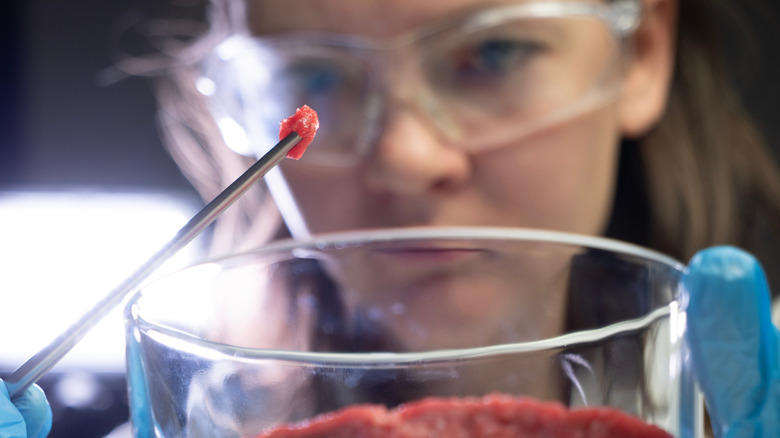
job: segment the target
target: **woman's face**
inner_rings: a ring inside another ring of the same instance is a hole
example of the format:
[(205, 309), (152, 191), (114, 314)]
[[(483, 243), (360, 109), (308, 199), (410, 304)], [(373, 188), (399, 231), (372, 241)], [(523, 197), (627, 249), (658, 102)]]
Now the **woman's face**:
[[(660, 116), (666, 91), (664, 74), (650, 76), (647, 55), (660, 45), (644, 43), (649, 38), (642, 38), (631, 61), (624, 59), (620, 72), (625, 85), (615, 99), (584, 113), (517, 139), (506, 138), (487, 150), (476, 152), (453, 147), (411, 101), (416, 92), (414, 76), (393, 75), (394, 81), (387, 85), (390, 94), (380, 131), (373, 140), (371, 153), (357, 165), (331, 167), (287, 160), (282, 165), (283, 173), (311, 233), (370, 228), (417, 226), (503, 226), (542, 228), (596, 235), (603, 232), (611, 210), (620, 138), (644, 131)], [(259, 34), (302, 31), (325, 32), (376, 38), (392, 37), (417, 28), (422, 24), (485, 6), (486, 2), (478, 0), (400, 0), (391, 2), (358, 0), (299, 0), (292, 6), (287, 0), (264, 0), (249, 3), (247, 12), (252, 32)], [(598, 35), (581, 28), (573, 42), (594, 49), (569, 52), (582, 58), (570, 60), (585, 70), (600, 68), (608, 54), (599, 53)], [(649, 19), (637, 34), (653, 36), (660, 33)], [(559, 72), (576, 83), (583, 70)], [(637, 109), (642, 92), (649, 108)], [(656, 17), (654, 5), (662, 2), (650, 2), (650, 17)], [(664, 73), (669, 68), (652, 66)], [(316, 138), (311, 148), (318, 148)]]

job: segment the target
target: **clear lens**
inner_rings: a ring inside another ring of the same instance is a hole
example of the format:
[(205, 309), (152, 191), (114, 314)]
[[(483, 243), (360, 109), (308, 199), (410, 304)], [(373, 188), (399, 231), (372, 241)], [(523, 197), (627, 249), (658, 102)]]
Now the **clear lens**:
[(538, 127), (598, 95), (603, 98), (614, 91), (619, 81), (617, 65), (620, 53), (618, 42), (604, 22), (594, 17), (553, 17), (516, 19), (500, 25), (457, 37), (443, 38), (441, 47), (431, 46), (425, 59), (430, 84), (439, 100), (438, 106), (443, 110), (458, 129), (447, 136), (466, 150), (479, 150), (491, 147), (497, 141), (495, 133), (502, 134), (508, 130), (519, 134), (524, 130)]
[[(206, 76), (217, 78), (222, 84), (211, 97), (215, 112), (233, 118), (246, 128), (251, 142), (266, 145), (274, 144), (269, 134), (277, 135), (279, 121), (304, 103), (316, 109), (322, 121), (316, 146), (303, 159), (320, 164), (354, 163), (369, 151), (373, 131), (383, 119), (384, 102), (404, 100), (418, 108), (452, 145), (470, 151), (478, 151), (503, 145), (536, 130), (562, 121), (602, 105), (615, 96), (620, 81), (621, 35), (617, 22), (626, 19), (609, 7), (589, 4), (550, 3), (512, 5), (489, 9), (453, 23), (432, 25), (390, 40), (304, 35), (244, 39), (240, 48), (207, 64)], [(239, 104), (225, 105), (231, 96), (225, 88), (232, 89), (242, 97), (232, 96)], [(418, 88), (412, 93), (400, 93), (410, 81)]]
[[(356, 130), (363, 125), (364, 114), (370, 92), (369, 86), (370, 70), (364, 60), (337, 50), (330, 50), (326, 48), (296, 48), (283, 55), (282, 62), (274, 73), (274, 87), (278, 96), (275, 100), (283, 110), (290, 114), (297, 108), (305, 104), (318, 110), (321, 128), (318, 132), (318, 144), (327, 146), (328, 155), (339, 157), (349, 157), (355, 153)], [(278, 119), (265, 121), (265, 123), (278, 123)]]

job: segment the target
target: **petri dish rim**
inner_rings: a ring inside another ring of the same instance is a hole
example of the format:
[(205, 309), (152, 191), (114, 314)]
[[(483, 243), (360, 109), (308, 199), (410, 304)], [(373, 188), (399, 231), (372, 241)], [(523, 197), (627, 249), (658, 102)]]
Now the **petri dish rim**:
[[(242, 361), (272, 360), (308, 364), (315, 366), (361, 368), (388, 368), (484, 358), (517, 353), (529, 353), (570, 347), (575, 344), (595, 342), (616, 334), (641, 329), (654, 321), (677, 312), (679, 305), (674, 299), (668, 305), (657, 308), (642, 317), (595, 329), (566, 334), (542, 340), (457, 349), (436, 350), (420, 352), (389, 352), (351, 353), (313, 352), (239, 347), (204, 339), (179, 329), (144, 319), (137, 308), (138, 302), (143, 296), (142, 289), (135, 293), (126, 306), (126, 317), (153, 337), (166, 336), (191, 345), (195, 349), (204, 349), (233, 360)], [(599, 249), (641, 258), (663, 265), (682, 274), (685, 270), (684, 264), (659, 252), (636, 245), (612, 239), (564, 232), (532, 229), (489, 227), (418, 227), (397, 229), (376, 229), (322, 234), (306, 239), (285, 239), (247, 251), (214, 258), (207, 261), (186, 267), (167, 275), (171, 276), (183, 271), (211, 264), (219, 264), (247, 257), (255, 257), (274, 254), (289, 253), (298, 248), (311, 248), (315, 249), (340, 248), (365, 243), (428, 239), (444, 239), (519, 240)]]

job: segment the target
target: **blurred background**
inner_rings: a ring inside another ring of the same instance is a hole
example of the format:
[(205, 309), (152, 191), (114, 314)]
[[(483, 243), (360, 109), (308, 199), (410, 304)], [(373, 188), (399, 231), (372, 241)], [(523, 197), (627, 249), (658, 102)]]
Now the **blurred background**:
[[(12, 372), (172, 237), (202, 203), (166, 153), (159, 137), (152, 80), (133, 76), (118, 81), (112, 66), (123, 53), (142, 54), (147, 50), (142, 37), (145, 24), (158, 19), (184, 18), (198, 20), (203, 18), (205, 0), (78, 0), (67, 2), (52, 0), (6, 0), (0, 3), (0, 230), (0, 287), (3, 315), (0, 319), (0, 377)], [(123, 354), (124, 345), (120, 311), (115, 311), (41, 382), (52, 403), (55, 419), (52, 437), (102, 437), (127, 420)], [(741, 25), (753, 32), (748, 38), (731, 23), (723, 26), (728, 59), (747, 104), (777, 152), (780, 148), (780, 91), (778, 51), (780, 44), (780, 1), (741, 2)], [(180, 265), (197, 259), (199, 254), (197, 242), (172, 262)]]
[[(6, 0), (0, 3), (0, 228), (0, 290), (3, 314), (0, 320), (0, 377), (9, 374), (61, 332), (173, 237), (203, 204), (160, 144), (151, 79), (134, 77), (121, 80), (112, 67), (121, 56), (148, 53), (143, 35), (149, 23), (157, 19), (203, 17), (203, 1), (80, 0), (65, 2), (54, 0)], [(40, 382), (53, 406), (54, 424), (51, 437), (104, 437), (129, 418), (125, 386), (124, 337), (120, 308), (116, 309)], [(197, 259), (198, 240), (170, 262), (179, 266)]]

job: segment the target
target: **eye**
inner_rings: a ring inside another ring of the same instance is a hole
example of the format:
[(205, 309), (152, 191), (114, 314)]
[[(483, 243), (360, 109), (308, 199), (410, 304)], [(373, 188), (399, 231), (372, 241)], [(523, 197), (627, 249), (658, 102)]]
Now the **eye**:
[(511, 39), (491, 39), (458, 48), (451, 54), (450, 65), (452, 69), (451, 75), (463, 80), (501, 79), (521, 71), (532, 58), (532, 56), (541, 50), (541, 45), (531, 41)]
[(287, 74), (289, 79), (299, 88), (300, 92), (307, 94), (320, 94), (332, 92), (338, 89), (342, 84), (344, 79), (341, 71), (333, 66), (319, 63), (302, 63), (290, 67)]

